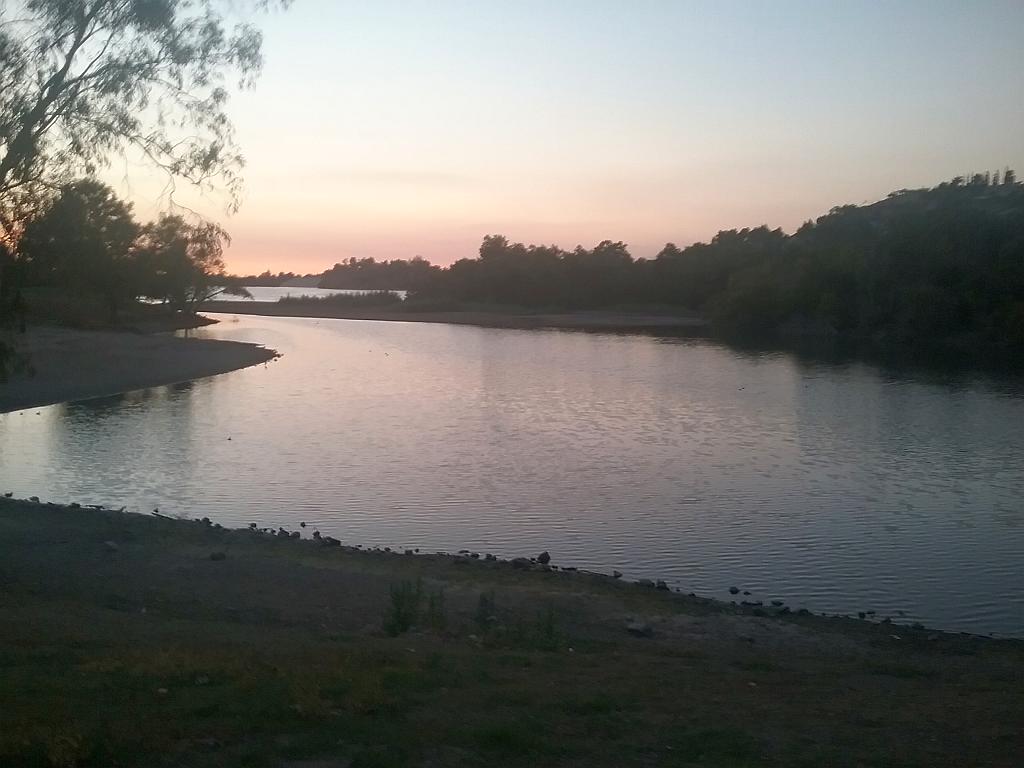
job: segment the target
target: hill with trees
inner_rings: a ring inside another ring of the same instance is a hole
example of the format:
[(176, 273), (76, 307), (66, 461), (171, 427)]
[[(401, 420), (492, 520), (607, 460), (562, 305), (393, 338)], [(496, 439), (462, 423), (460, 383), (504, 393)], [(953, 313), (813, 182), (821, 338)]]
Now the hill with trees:
[(871, 205), (841, 205), (790, 234), (766, 227), (721, 231), (708, 242), (680, 248), (670, 242), (653, 259), (633, 258), (624, 242), (603, 241), (591, 249), (513, 243), (501, 235), (485, 236), (477, 258), (463, 258), (443, 270), (422, 260), (382, 262), (351, 260), (327, 272), (321, 286), (411, 290), (413, 303), (486, 304), (549, 310), (605, 309), (657, 305), (702, 313), (720, 334), (842, 336), (890, 342), (918, 342), (1024, 348), (1024, 187), (1009, 169), (1003, 174), (976, 174), (968, 179), (959, 177), (932, 188), (898, 191)]

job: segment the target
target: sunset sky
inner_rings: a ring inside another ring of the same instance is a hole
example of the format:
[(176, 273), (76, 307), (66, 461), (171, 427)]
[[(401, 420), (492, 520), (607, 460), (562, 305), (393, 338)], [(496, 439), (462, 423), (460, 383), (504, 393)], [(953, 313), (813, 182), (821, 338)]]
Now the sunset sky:
[[(266, 69), (254, 90), (235, 96), (230, 109), (247, 162), (244, 207), (229, 219), (215, 197), (198, 206), (223, 222), (235, 238), (227, 259), (231, 271), (319, 271), (347, 257), (407, 258), (418, 254), (442, 264), (474, 254), (483, 235), (497, 232), (525, 242), (590, 245), (605, 238), (625, 240), (635, 256), (653, 256), (667, 240), (681, 245), (710, 237), (719, 229), (764, 224), (791, 229), (837, 204), (877, 199), (895, 188), (930, 185), (957, 174), (1024, 163), (1024, 2), (686, 2), (682, 0), (463, 2), (296, 0), (290, 10), (257, 19), (265, 34)], [(139, 217), (153, 216), (159, 207), (143, 178), (130, 177)]]

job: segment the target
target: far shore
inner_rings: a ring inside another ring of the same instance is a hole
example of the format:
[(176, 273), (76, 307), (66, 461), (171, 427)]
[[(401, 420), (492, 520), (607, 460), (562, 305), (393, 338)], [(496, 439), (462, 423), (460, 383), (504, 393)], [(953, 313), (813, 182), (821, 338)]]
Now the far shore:
[(44, 326), (30, 328), (26, 334), (15, 337), (20, 352), (27, 353), (28, 369), (13, 374), (7, 382), (0, 383), (0, 413), (63, 402), (109, 396), (144, 388), (172, 384), (222, 373), (266, 362), (276, 357), (277, 352), (255, 344), (227, 341), (181, 338), (165, 334), (149, 334), (120, 331), (91, 331)]
[(202, 312), (290, 317), (326, 318), (360, 320), (437, 323), (520, 329), (553, 328), (592, 330), (681, 330), (698, 331), (706, 328), (707, 322), (698, 316), (649, 312), (615, 311), (585, 311), (550, 313), (468, 310), (423, 311), (382, 308), (349, 307), (329, 302), (287, 302), (217, 301), (205, 303), (201, 308)]

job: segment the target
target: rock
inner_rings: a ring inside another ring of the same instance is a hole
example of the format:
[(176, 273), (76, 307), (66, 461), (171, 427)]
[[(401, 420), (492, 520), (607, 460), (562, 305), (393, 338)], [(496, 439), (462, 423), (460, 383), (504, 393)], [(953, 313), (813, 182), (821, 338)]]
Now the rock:
[(495, 555), (490, 553), (486, 553), (485, 556), (485, 560), (490, 561), (495, 561), (498, 559)]
[(249, 523), (248, 528), (251, 530), (256, 530), (257, 528), (257, 524), (253, 522)]
[(567, 566), (561, 569), (564, 571), (571, 572), (575, 572), (578, 570), (577, 567), (573, 566)]
[(621, 579), (623, 575), (622, 572), (621, 572), (617, 570), (613, 570), (612, 575), (614, 579)]
[(545, 551), (538, 555), (537, 560), (540, 564), (545, 565), (549, 564), (551, 559), (550, 554), (546, 551)]
[(323, 544), (330, 546), (337, 547), (341, 545), (341, 541), (331, 536), (327, 536), (322, 538)]
[(858, 617), (858, 618), (862, 620), (866, 619), (866, 613), (862, 611), (861, 611), (857, 613)]
[(771, 605), (776, 607), (780, 607), (784, 605), (784, 601), (777, 599), (772, 599), (771, 601)]
[(301, 528), (305, 528), (307, 527), (307, 523), (304, 521), (303, 521), (299, 523), (299, 524)]
[(208, 526), (211, 525), (211, 521), (209, 517), (204, 517), (201, 519), (201, 523)]
[(728, 590), (730, 594), (734, 595), (739, 594), (740, 591), (738, 587), (732, 586)]
[(68, 506), (73, 509), (80, 509), (81, 507), (80, 503), (75, 502), (71, 502)]
[(314, 530), (312, 536), (313, 540), (320, 540), (322, 537), (319, 531), (318, 530)]
[(745, 596), (750, 596), (751, 594), (752, 593), (748, 590), (745, 590), (741, 593)]
[(222, 561), (226, 559), (226, 553), (222, 551), (214, 551), (209, 556), (210, 561)]
[(649, 623), (638, 621), (629, 621), (626, 625), (626, 631), (631, 635), (636, 637), (649, 638), (653, 637), (654, 633), (653, 629)]
[(39, 503), (40, 500), (38, 496), (30, 496), (28, 500), (31, 502), (35, 503)]
[(4, 493), (4, 497), (7, 498), (12, 498), (13, 494), (14, 493), (9, 491)]
[(103, 543), (105, 550), (109, 552), (117, 552), (119, 549), (118, 545), (113, 541), (108, 540)]
[(474, 552), (470, 552), (470, 557), (473, 559), (479, 559), (480, 557), (479, 553)]
[(407, 556), (413, 556), (414, 553), (412, 549), (405, 549), (403, 553)]
[(656, 583), (656, 589), (662, 591), (670, 591), (668, 586), (666, 582), (662, 580), (658, 580)]
[(652, 580), (648, 579), (641, 579), (636, 582), (638, 586), (654, 588), (656, 584)]
[(513, 569), (525, 570), (529, 570), (531, 567), (531, 562), (528, 558), (518, 557), (512, 560), (511, 562)]
[(803, 616), (807, 616), (811, 615), (811, 613), (808, 609), (804, 608), (802, 608), (797, 611), (797, 615)]

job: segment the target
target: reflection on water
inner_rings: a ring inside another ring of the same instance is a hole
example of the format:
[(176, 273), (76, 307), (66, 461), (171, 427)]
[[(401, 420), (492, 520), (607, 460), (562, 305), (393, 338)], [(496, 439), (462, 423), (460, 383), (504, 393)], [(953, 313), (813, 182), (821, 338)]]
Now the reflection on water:
[(1024, 544), (1024, 435), (1024, 388), (1018, 380), (888, 370), (853, 361), (735, 350), (696, 340), (551, 331), (522, 331), (436, 325), (247, 316), (202, 331), (204, 335), (263, 343), (285, 354), (279, 362), (195, 382), (0, 417), (0, 489), (48, 498), (208, 516), (226, 524), (295, 525), (301, 521), (351, 543), (443, 550), (472, 549), (510, 556), (550, 550), (559, 564), (665, 579), (687, 591), (727, 598), (730, 585), (815, 610), (849, 612), (869, 610), (954, 629), (1024, 635), (1024, 572), (1018, 567)]

